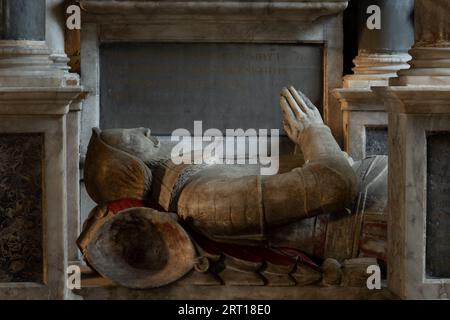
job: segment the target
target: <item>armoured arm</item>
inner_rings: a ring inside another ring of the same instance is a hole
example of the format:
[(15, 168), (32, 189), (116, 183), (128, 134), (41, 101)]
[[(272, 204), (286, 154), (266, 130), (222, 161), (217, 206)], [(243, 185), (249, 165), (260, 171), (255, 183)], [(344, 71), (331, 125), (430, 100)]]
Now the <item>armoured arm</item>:
[(304, 165), (287, 173), (266, 177), (262, 182), (264, 214), (267, 225), (271, 227), (275, 227), (301, 219), (313, 216), (322, 213), (330, 213), (344, 208), (352, 202), (356, 194), (356, 176), (345, 155), (339, 148), (327, 126), (323, 125), (310, 125), (303, 133), (299, 144), (306, 160)]
[(297, 92), (294, 88), (283, 89), (280, 103), (284, 116), (284, 124), (287, 134), (302, 150), (306, 163), (301, 167), (296, 168), (289, 172), (271, 176), (258, 176), (252, 175), (241, 177), (213, 176), (200, 174), (191, 181), (182, 192), (178, 204), (178, 214), (211, 237), (226, 239), (256, 239), (264, 237), (266, 230), (325, 212), (331, 212), (342, 209), (351, 203), (356, 193), (356, 176), (345, 155), (337, 144), (328, 127), (323, 124), (319, 111), (315, 107), (303, 94)]
[(291, 140), (299, 146), (306, 161), (303, 167), (296, 168), (288, 173), (266, 178), (263, 182), (264, 215), (266, 222), (269, 226), (278, 226), (292, 221), (292, 212), (296, 212), (296, 217), (300, 219), (322, 213), (333, 212), (344, 208), (350, 204), (356, 195), (356, 176), (347, 159), (332, 135), (330, 130), (323, 122), (318, 110), (305, 95), (292, 88), (282, 90), (280, 103), (284, 116), (284, 127)]

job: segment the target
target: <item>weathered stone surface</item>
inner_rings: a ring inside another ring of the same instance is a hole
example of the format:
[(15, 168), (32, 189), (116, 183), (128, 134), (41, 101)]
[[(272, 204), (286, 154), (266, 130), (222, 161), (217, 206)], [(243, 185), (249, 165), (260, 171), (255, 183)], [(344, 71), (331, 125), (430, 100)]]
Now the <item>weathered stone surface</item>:
[(255, 299), (266, 299), (271, 300), (275, 297), (280, 300), (285, 299), (297, 300), (302, 299), (395, 299), (397, 298), (385, 288), (381, 290), (370, 290), (365, 287), (351, 287), (329, 286), (311, 285), (302, 287), (292, 286), (294, 287), (244, 286), (213, 286), (209, 285), (199, 286), (195, 286), (181, 281), (165, 287), (148, 290), (133, 290), (107, 283), (102, 279), (95, 278), (82, 283), (82, 289), (73, 291), (87, 299), (109, 299), (113, 300), (128, 299), (159, 299), (163, 300), (169, 297), (172, 299), (238, 299), (244, 300)]
[(43, 203), (42, 199), (43, 195), (42, 182), (43, 169), (42, 167), (44, 142), (42, 134), (11, 134), (1, 133), (0, 138), (0, 274), (0, 282), (32, 282), (43, 283)]
[(450, 10), (450, 3), (446, 0), (415, 0), (415, 9), (414, 13), (415, 23), (415, 46), (420, 47), (424, 47), (449, 46), (450, 44), (450, 21), (448, 18), (448, 13)]
[(49, 59), (50, 51), (44, 41), (19, 40), (5, 40), (0, 42), (0, 83), (1, 87), (59, 87), (63, 82), (63, 72), (55, 67), (52, 60)]
[(378, 266), (377, 260), (374, 258), (356, 258), (352, 259), (344, 260), (342, 271), (342, 281), (341, 285), (348, 287), (356, 286), (357, 287), (365, 287), (367, 279), (370, 274), (367, 273), (367, 268), (371, 265)]
[(407, 70), (401, 70), (399, 73), (399, 78), (392, 82), (393, 85), (411, 85), (416, 86), (427, 85), (432, 86), (450, 85), (450, 21), (447, 14), (450, 10), (450, 2), (446, 0), (416, 0), (414, 9), (415, 29), (415, 43), (410, 53), (413, 58), (409, 63), (412, 67)]
[[(449, 131), (450, 125), (449, 107), (450, 103), (450, 91), (448, 86), (431, 86), (427, 84), (422, 86), (393, 86), (374, 89), (379, 95), (385, 99), (387, 109), (389, 113), (389, 162), (388, 195), (389, 203), (387, 273), (389, 288), (402, 298), (413, 299), (446, 299), (450, 290), (450, 283), (447, 278), (427, 279), (426, 261), (428, 255), (426, 250), (428, 233), (427, 222), (428, 201), (427, 196), (429, 167), (427, 169), (427, 133), (445, 133)], [(432, 174), (437, 169), (439, 174), (446, 173), (444, 169), (449, 159), (442, 160), (441, 155), (445, 158), (448, 154), (444, 145), (438, 146), (439, 150), (433, 150), (439, 162), (439, 166), (432, 168)], [(434, 240), (442, 238), (446, 228), (443, 224), (444, 229), (438, 230), (435, 234)], [(445, 184), (438, 184), (446, 180), (434, 179), (435, 187), (441, 186), (445, 188)], [(432, 209), (440, 208), (445, 209), (442, 204), (434, 203)], [(439, 211), (437, 216), (432, 214), (432, 219), (446, 220), (439, 216)], [(449, 192), (441, 194), (437, 199), (444, 199)], [(446, 261), (444, 256), (439, 256), (438, 260)], [(448, 240), (443, 241), (448, 246)], [(441, 250), (442, 246), (435, 249)], [(436, 258), (435, 254), (432, 259)]]
[(450, 238), (450, 132), (433, 134), (431, 132), (427, 138), (427, 194), (426, 251), (426, 273), (429, 278), (450, 278), (450, 246), (449, 242)]
[(69, 66), (67, 64), (69, 60), (65, 52), (65, 43), (64, 34), (66, 29), (69, 29), (66, 26), (65, 4), (65, 0), (46, 0), (46, 9), (47, 7), (45, 23), (46, 21), (45, 36), (46, 34), (45, 40), (52, 52), (50, 56), (51, 60), (53, 60), (57, 67), (67, 72), (69, 70)]
[(226, 129), (243, 128), (268, 129), (277, 128), (281, 129), (281, 114), (276, 107), (279, 100), (279, 88), (288, 85), (301, 86), (302, 89), (321, 110), (322, 104), (322, 47), (318, 45), (236, 44), (125, 44), (103, 44), (100, 49), (101, 70), (100, 88), (101, 110), (100, 125), (102, 129), (115, 128), (150, 127), (153, 135), (170, 135), (172, 131), (178, 128), (185, 128), (193, 132), (193, 124), (195, 120), (203, 120), (203, 130), (210, 128)]
[(133, 18), (137, 15), (141, 14), (152, 15), (181, 15), (203, 17), (207, 17), (219, 13), (225, 15), (233, 15), (237, 18), (247, 18), (255, 13), (260, 18), (274, 17), (284, 19), (296, 19), (303, 21), (311, 22), (319, 18), (337, 14), (343, 11), (347, 5), (347, 0), (320, 1), (310, 0), (290, 0), (289, 2), (265, 0), (249, 1), (213, 1), (209, 0), (191, 1), (166, 1), (142, 0), (133, 2), (106, 0), (100, 1), (84, 0), (79, 3), (88, 14), (88, 21), (90, 21), (90, 14), (102, 14), (113, 15), (121, 14), (125, 11)]
[[(33, 135), (39, 132), (45, 145), (41, 155), (42, 177), (41, 183), (33, 188), (41, 188), (42, 196), (42, 229), (33, 231), (33, 235), (42, 237), (41, 248), (43, 253), (42, 260), (42, 279), (31, 282), (3, 282), (0, 288), (0, 299), (64, 299), (66, 292), (67, 243), (66, 238), (66, 158), (65, 149), (66, 125), (64, 117), (68, 111), (70, 102), (79, 95), (81, 88), (77, 87), (70, 88), (50, 87), (17, 87), (0, 87), (0, 124), (3, 135), (25, 133)], [(27, 192), (26, 199), (22, 202), (18, 201), (14, 203), (16, 210), (26, 209), (27, 204), (35, 196), (36, 189), (22, 191)], [(19, 161), (15, 161), (6, 169), (8, 173), (24, 165)], [(2, 151), (0, 156), (2, 160), (0, 166), (4, 165), (3, 157), (11, 157), (18, 156), (17, 152), (6, 153)], [(23, 228), (24, 236), (33, 237), (27, 233), (32, 221), (26, 221)], [(39, 153), (33, 151), (33, 155), (27, 157), (23, 162), (29, 161)], [(24, 147), (28, 143), (21, 141), (14, 148)], [(17, 263), (12, 266), (19, 269), (21, 264)], [(20, 172), (18, 180), (25, 178)], [(31, 257), (37, 253), (27, 252)], [(21, 233), (17, 230), (17, 236), (22, 237)], [(17, 72), (16, 77), (20, 78), (21, 74)], [(1, 180), (4, 176), (2, 169)], [(2, 230), (0, 238), (4, 235)], [(4, 195), (3, 190), (0, 195)]]
[(324, 262), (321, 268), (322, 268), (323, 273), (322, 280), (323, 284), (328, 285), (338, 285), (341, 283), (342, 277), (342, 267), (340, 263), (336, 260), (331, 258), (327, 258)]
[(387, 144), (388, 134), (386, 127), (366, 127), (366, 156), (381, 155), (388, 155), (388, 148)]

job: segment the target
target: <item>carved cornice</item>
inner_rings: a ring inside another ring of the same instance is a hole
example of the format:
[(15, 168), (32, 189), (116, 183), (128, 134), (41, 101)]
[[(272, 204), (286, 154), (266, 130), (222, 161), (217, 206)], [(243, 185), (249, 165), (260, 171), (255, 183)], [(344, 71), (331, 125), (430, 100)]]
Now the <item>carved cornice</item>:
[(369, 88), (339, 88), (334, 90), (333, 91), (333, 95), (341, 102), (341, 111), (364, 111), (368, 112), (371, 111), (376, 112), (385, 111), (385, 109), (382, 100)]
[(348, 0), (331, 0), (327, 1), (309, 0), (259, 1), (152, 1), (98, 1), (83, 0), (78, 2), (85, 13), (84, 17), (89, 21), (104, 21), (109, 20), (122, 23), (128, 21), (133, 21), (140, 20), (144, 22), (149, 18), (168, 17), (194, 17), (195, 19), (210, 18), (229, 18), (246, 20), (259, 19), (272, 19), (304, 21), (311, 22), (316, 20), (321, 17), (339, 14), (347, 7)]
[(59, 116), (69, 113), (69, 106), (72, 101), (77, 101), (85, 97), (86, 94), (80, 86), (73, 86), (71, 87), (30, 87), (24, 88), (0, 87), (0, 115), (19, 115), (17, 116), (32, 115)]
[(372, 87), (372, 89), (378, 97), (384, 101), (386, 106), (386, 111), (393, 113), (418, 114), (433, 114), (450, 115), (450, 111), (449, 107), (450, 101), (450, 86), (390, 86), (388, 87)]

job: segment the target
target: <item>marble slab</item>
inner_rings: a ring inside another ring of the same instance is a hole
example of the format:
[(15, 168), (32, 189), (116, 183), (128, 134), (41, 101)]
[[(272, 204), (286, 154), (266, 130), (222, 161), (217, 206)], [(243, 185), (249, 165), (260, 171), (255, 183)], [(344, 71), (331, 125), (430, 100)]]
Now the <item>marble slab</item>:
[(43, 135), (39, 133), (0, 133), (0, 140), (0, 265), (0, 282), (23, 282), (42, 283), (44, 278), (43, 261), (43, 190), (42, 186), (43, 180), (43, 170), (44, 142)]
[(282, 87), (292, 85), (301, 90), (321, 109), (322, 105), (323, 78), (322, 45), (294, 44), (227, 44), (210, 43), (206, 44), (190, 43), (121, 43), (119, 44), (105, 44), (100, 47), (100, 128), (112, 128), (149, 127), (155, 135), (170, 135), (176, 128), (185, 128), (193, 132), (193, 124), (195, 120), (203, 120), (203, 129), (218, 128), (224, 133), (226, 129), (244, 128), (267, 129), (282, 128), (282, 115), (278, 106), (279, 100), (279, 92)]
[(388, 131), (387, 127), (379, 126), (380, 127), (373, 126), (369, 126), (365, 128), (366, 143), (365, 148), (365, 156), (380, 155), (388, 155), (388, 144), (387, 146), (388, 138)]
[(450, 234), (450, 132), (443, 132), (439, 133), (429, 133), (427, 139), (427, 198), (426, 235), (426, 275), (430, 278), (450, 278), (450, 248), (449, 244)]

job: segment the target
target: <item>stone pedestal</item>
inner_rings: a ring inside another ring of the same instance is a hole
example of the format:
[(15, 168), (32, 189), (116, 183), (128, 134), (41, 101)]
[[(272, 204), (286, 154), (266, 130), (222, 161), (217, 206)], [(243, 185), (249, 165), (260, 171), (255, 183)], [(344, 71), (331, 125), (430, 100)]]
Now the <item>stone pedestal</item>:
[(343, 123), (345, 136), (344, 145), (345, 151), (355, 160), (360, 160), (372, 155), (387, 155), (387, 114), (385, 113), (383, 104), (370, 89), (358, 88), (360, 89), (352, 89), (339, 89), (335, 90), (336, 96), (340, 99), (343, 116)]
[(67, 118), (72, 101), (79, 99), (82, 88), (78, 85), (66, 86), (64, 71), (50, 59), (51, 52), (45, 41), (45, 0), (15, 0), (2, 2), (2, 22), (5, 27), (0, 42), (0, 176), (2, 177), (0, 185), (0, 216), (2, 223), (0, 229), (0, 299), (64, 299), (68, 293), (66, 289), (67, 245), (67, 172), (72, 172), (71, 164), (66, 161), (68, 135)]
[[(76, 240), (80, 231), (80, 201), (79, 182), (80, 176), (79, 172), (80, 144), (80, 116), (82, 108), (82, 102), (78, 99), (71, 104), (69, 110), (66, 123), (67, 128), (67, 206), (68, 218), (67, 227), (68, 255), (69, 263), (80, 263), (80, 258), (79, 251), (76, 245)], [(69, 59), (65, 52), (65, 35), (64, 31), (65, 25), (65, 0), (47, 0), (46, 23), (46, 41), (51, 51), (50, 58), (54, 63), (54, 66), (64, 72), (64, 86), (80, 86), (80, 80), (79, 75), (75, 73), (69, 73), (70, 68), (68, 65)]]
[(1, 193), (8, 196), (2, 198), (0, 202), (0, 215), (4, 221), (0, 237), (2, 245), (0, 272), (0, 299), (61, 299), (65, 297), (67, 256), (66, 237), (66, 127), (66, 117), (71, 101), (79, 95), (80, 88), (65, 88), (51, 87), (31, 88), (18, 87), (14, 88), (0, 88), (0, 135), (1, 161), (0, 174), (2, 178)]
[(450, 184), (450, 81), (449, 75), (450, 47), (449, 37), (450, 25), (447, 16), (450, 11), (450, 3), (446, 0), (415, 0), (415, 33), (416, 43), (410, 52), (413, 57), (410, 69), (399, 71), (399, 77), (390, 81), (391, 87), (372, 88), (385, 102), (386, 109), (389, 113), (389, 213), (388, 280), (390, 290), (402, 298), (411, 299), (448, 299), (450, 295), (450, 247), (448, 241), (450, 237), (450, 204), (449, 200)]
[(415, 2), (415, 43), (413, 48), (410, 52), (413, 58), (410, 63), (411, 69), (400, 72), (397, 80), (392, 82), (392, 85), (415, 85), (419, 86), (426, 85), (450, 85), (450, 19), (447, 18), (450, 11), (450, 2), (445, 0), (420, 0)]
[(390, 290), (402, 298), (413, 299), (433, 298), (437, 299), (450, 297), (450, 249), (448, 242), (450, 235), (450, 204), (449, 200), (450, 180), (450, 87), (399, 87), (374, 88), (386, 101), (386, 108), (389, 113), (389, 185), (388, 256), (388, 278)]
[[(343, 88), (334, 90), (334, 94), (340, 101), (343, 117), (344, 139), (344, 147), (347, 153), (355, 159), (361, 159), (371, 155), (387, 155), (387, 116), (384, 110), (383, 101), (376, 96), (369, 87), (374, 86), (386, 86), (390, 79), (396, 77), (399, 70), (409, 68), (407, 61), (411, 58), (407, 51), (411, 46), (413, 41), (413, 28), (411, 18), (413, 1), (409, 0), (393, 1), (385, 0), (369, 1), (363, 0), (358, 3), (359, 54), (354, 60), (353, 74), (344, 77)], [(376, 5), (380, 7), (382, 14), (381, 29), (367, 29), (366, 20), (369, 16), (366, 9), (371, 5)]]

